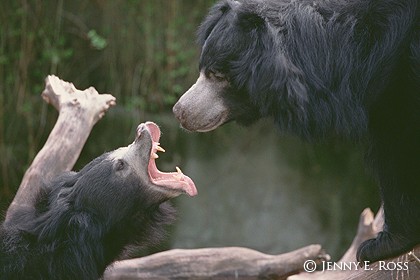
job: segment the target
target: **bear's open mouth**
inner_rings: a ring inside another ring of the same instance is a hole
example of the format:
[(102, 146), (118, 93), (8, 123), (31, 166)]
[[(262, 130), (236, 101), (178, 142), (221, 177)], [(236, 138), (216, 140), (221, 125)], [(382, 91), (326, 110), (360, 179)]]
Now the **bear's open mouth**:
[(160, 145), (159, 141), (161, 133), (159, 127), (155, 123), (151, 122), (146, 122), (145, 126), (152, 138), (152, 147), (148, 167), (148, 171), (150, 179), (153, 184), (164, 187), (170, 190), (180, 192), (185, 192), (190, 196), (194, 196), (198, 193), (194, 183), (191, 178), (182, 173), (182, 171), (176, 166), (176, 172), (163, 172), (159, 170), (156, 165), (155, 160), (158, 158), (157, 153), (158, 151), (163, 152), (165, 151)]

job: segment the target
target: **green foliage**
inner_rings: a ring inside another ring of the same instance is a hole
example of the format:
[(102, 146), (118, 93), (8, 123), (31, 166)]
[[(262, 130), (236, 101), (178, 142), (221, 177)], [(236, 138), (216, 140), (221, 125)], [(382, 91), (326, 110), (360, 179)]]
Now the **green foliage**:
[(97, 30), (90, 30), (87, 34), (87, 36), (89, 39), (91, 43), (92, 47), (93, 47), (98, 50), (102, 50), (107, 46), (107, 42), (106, 39), (99, 35), (96, 31)]

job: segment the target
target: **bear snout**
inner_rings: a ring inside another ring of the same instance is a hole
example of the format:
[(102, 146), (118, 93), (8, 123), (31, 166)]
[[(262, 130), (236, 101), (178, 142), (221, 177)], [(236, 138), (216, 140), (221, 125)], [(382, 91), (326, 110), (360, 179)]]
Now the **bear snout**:
[(177, 102), (173, 107), (172, 109), (173, 113), (178, 120), (178, 121), (182, 122), (184, 118), (183, 119), (184, 111), (181, 107), (183, 106), (179, 103), (181, 102)]

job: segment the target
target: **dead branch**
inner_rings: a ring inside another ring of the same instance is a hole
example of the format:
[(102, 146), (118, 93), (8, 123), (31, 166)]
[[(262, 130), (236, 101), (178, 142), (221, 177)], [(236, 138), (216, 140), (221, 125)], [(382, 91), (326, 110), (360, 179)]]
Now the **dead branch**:
[(115, 105), (115, 99), (112, 95), (106, 94), (100, 94), (92, 87), (82, 91), (76, 89), (73, 84), (61, 80), (55, 76), (48, 76), (46, 79), (46, 86), (42, 94), (43, 99), (47, 102), (52, 104), (59, 112), (58, 120), (55, 125), (42, 149), (38, 152), (31, 165), (26, 172), (16, 195), (7, 212), (6, 221), (11, 220), (17, 208), (29, 207), (33, 207), (34, 199), (38, 189), (42, 182), (64, 171), (71, 170), (77, 160), (84, 145), (94, 125), (105, 113), (111, 106)]
[(279, 255), (268, 255), (250, 249), (237, 247), (213, 248), (186, 250), (177, 249), (155, 254), (147, 257), (117, 262), (105, 272), (104, 279), (108, 280), (115, 279), (285, 279), (290, 275), (295, 274), (303, 270), (303, 265), (306, 260), (312, 260), (319, 264), (323, 261), (328, 260), (329, 256), (325, 254), (320, 245), (313, 245), (291, 252)]
[[(400, 256), (384, 261), (374, 263), (366, 267), (357, 267), (354, 265), (352, 269), (318, 271), (311, 273), (301, 272), (300, 274), (289, 277), (288, 280), (304, 280), (308, 279), (313, 280), (328, 280), (347, 279), (360, 280), (371, 279), (375, 280), (400, 279), (420, 279), (420, 263), (415, 258), (420, 255), (420, 246), (417, 246), (413, 251), (405, 253)], [(356, 263), (356, 255), (357, 249), (362, 242), (370, 238), (374, 238), (383, 226), (383, 210), (382, 206), (375, 217), (371, 209), (365, 209), (362, 213), (360, 217), (357, 233), (351, 245), (342, 258), (335, 263)], [(401, 263), (402, 262), (407, 262), (407, 269), (392, 269), (395, 264)]]
[[(365, 208), (360, 217), (358, 227), (356, 235), (353, 240), (351, 245), (343, 256), (338, 262), (348, 263), (352, 262), (356, 262), (356, 254), (358, 246), (365, 240), (375, 237), (378, 232), (382, 227), (381, 225), (383, 218), (382, 211), (382, 207), (375, 219), (374, 214), (369, 208)], [(312, 279), (327, 280), (344, 279), (348, 273), (348, 271), (342, 270), (335, 270), (333, 271), (327, 271), (315, 272), (309, 273), (303, 272), (297, 275), (290, 277), (289, 280), (297, 280)]]
[(368, 239), (374, 238), (377, 234), (383, 227), (383, 208), (381, 207), (375, 217), (373, 212), (368, 208), (364, 209), (364, 210), (360, 216), (357, 232), (355, 237), (352, 242), (350, 247), (339, 261), (340, 262), (349, 262), (356, 261), (356, 256), (357, 250), (360, 244), (364, 241)]
[[(329, 261), (329, 256), (322, 250), (320, 245), (313, 245), (288, 253), (274, 256), (265, 254), (245, 248), (232, 247), (222, 248), (213, 248), (189, 250), (172, 250), (141, 258), (117, 262), (107, 270), (104, 276), (105, 280), (124, 279), (288, 279), (292, 280), (315, 279), (323, 280), (352, 279), (395, 279), (396, 275), (410, 279), (420, 279), (420, 264), (416, 258), (420, 253), (420, 246), (412, 251), (412, 255), (406, 254), (387, 261), (374, 263), (367, 268), (354, 267), (350, 270), (336, 270), (318, 271), (311, 273), (304, 272), (304, 261), (315, 261), (318, 267), (322, 267), (322, 262)], [(356, 263), (356, 251), (361, 242), (367, 239), (375, 237), (378, 231), (382, 228), (383, 218), (382, 210), (375, 218), (370, 209), (366, 209), (362, 212), (359, 222), (357, 233), (349, 249), (337, 263)], [(392, 269), (388, 271), (379, 265), (386, 266), (389, 262), (391, 267), (399, 262), (407, 262), (407, 269), (403, 270)]]

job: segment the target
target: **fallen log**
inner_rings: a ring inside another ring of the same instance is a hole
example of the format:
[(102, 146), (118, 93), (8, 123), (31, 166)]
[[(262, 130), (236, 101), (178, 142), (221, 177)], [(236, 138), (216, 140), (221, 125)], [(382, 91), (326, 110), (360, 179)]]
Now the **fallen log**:
[(212, 248), (185, 250), (177, 249), (164, 252), (141, 258), (117, 262), (107, 269), (104, 275), (104, 279), (108, 280), (123, 279), (285, 279), (289, 276), (302, 271), (305, 261), (311, 260), (318, 264), (324, 261), (329, 260), (329, 256), (324, 252), (320, 245), (312, 245), (287, 253), (279, 255), (267, 255), (257, 251), (246, 248), (236, 247)]
[[(296, 280), (313, 279), (326, 280), (349, 279), (420, 279), (420, 263), (416, 257), (420, 255), (420, 245), (412, 251), (392, 259), (375, 263), (366, 267), (361, 267), (357, 264), (356, 257), (357, 247), (366, 239), (373, 238), (382, 227), (383, 221), (383, 214), (381, 210), (375, 217), (371, 209), (366, 209), (362, 212), (359, 222), (357, 233), (350, 247), (339, 261), (333, 263), (319, 245), (313, 245), (291, 252), (279, 255), (267, 255), (260, 252), (245, 248), (234, 247), (185, 250), (176, 249), (137, 259), (120, 261), (109, 267), (104, 275), (104, 280), (131, 279), (283, 279)], [(341, 268), (327, 268), (336, 264)]]

